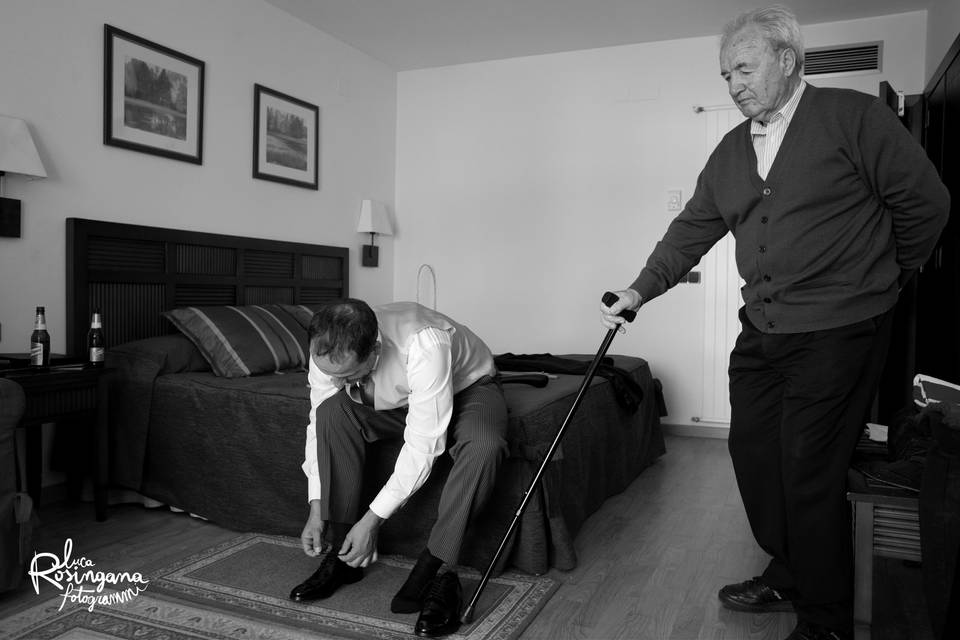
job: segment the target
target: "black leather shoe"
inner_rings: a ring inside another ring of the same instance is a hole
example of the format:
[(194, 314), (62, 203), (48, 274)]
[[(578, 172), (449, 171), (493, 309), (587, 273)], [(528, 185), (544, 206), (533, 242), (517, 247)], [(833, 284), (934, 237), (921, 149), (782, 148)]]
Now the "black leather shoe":
[(824, 627), (806, 622), (799, 622), (793, 631), (785, 640), (852, 640), (852, 634), (828, 629)]
[(392, 598), (391, 603), (391, 613), (404, 614), (415, 613), (421, 611), (423, 607), (423, 598), (424, 592), (430, 587), (429, 582), (420, 593), (414, 596), (410, 596), (399, 593)]
[(306, 580), (294, 588), (289, 595), (290, 599), (299, 602), (326, 598), (332, 595), (340, 586), (357, 582), (363, 577), (363, 568), (354, 568), (347, 565), (338, 558), (335, 551), (330, 551), (324, 556), (318, 569)]
[(420, 557), (403, 584), (391, 602), (391, 612), (396, 613), (417, 613), (423, 608), (424, 598), (443, 563), (441, 560), (431, 555), (426, 549)]
[(455, 632), (460, 626), (459, 614), (462, 603), (462, 588), (457, 574), (452, 571), (447, 571), (434, 578), (424, 599), (423, 607), (414, 627), (415, 635), (423, 637), (438, 637)]
[(719, 592), (718, 597), (724, 607), (732, 610), (755, 613), (761, 613), (779, 611), (793, 611), (792, 605), (793, 593), (788, 591), (775, 589), (766, 584), (761, 578), (756, 577), (744, 582), (724, 586)]

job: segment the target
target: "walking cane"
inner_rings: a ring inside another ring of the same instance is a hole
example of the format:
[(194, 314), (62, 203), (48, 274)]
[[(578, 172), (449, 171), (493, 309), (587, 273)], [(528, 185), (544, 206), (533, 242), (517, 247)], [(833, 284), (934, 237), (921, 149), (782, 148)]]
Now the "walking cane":
[[(577, 394), (545, 457), (524, 496), (507, 531), (481, 579), (471, 600), (461, 616), (461, 623), (467, 624), (472, 621), (476, 605), (482, 592), (490, 578), (496, 564), (514, 531), (546, 469), (560, 443), (565, 431), (568, 426), (592, 380), (599, 365), (617, 332), (616, 328), (609, 330), (588, 369)], [(617, 302), (619, 298), (613, 292), (606, 292), (601, 299), (604, 304), (610, 306)], [(628, 322), (632, 322), (636, 316), (636, 311), (624, 310), (618, 314)]]

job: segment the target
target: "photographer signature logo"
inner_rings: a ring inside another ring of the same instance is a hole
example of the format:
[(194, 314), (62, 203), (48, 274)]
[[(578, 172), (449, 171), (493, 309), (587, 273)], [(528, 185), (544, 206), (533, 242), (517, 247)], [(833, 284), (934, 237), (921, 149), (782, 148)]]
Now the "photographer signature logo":
[[(60, 590), (62, 599), (58, 612), (69, 602), (85, 606), (91, 613), (97, 605), (108, 606), (126, 603), (146, 589), (149, 582), (140, 573), (118, 572), (105, 572), (95, 569), (95, 563), (84, 557), (72, 559), (73, 542), (71, 538), (66, 538), (62, 558), (53, 553), (35, 553), (30, 565), (29, 572), (35, 593), (39, 595), (41, 578)], [(123, 585), (128, 585), (124, 590), (119, 590)], [(105, 589), (106, 585), (110, 585), (110, 589)]]

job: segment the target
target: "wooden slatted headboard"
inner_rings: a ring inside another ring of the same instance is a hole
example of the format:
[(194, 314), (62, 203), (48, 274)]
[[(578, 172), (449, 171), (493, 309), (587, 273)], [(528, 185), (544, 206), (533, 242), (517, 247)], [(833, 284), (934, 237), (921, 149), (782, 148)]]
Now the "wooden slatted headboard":
[(173, 327), (160, 315), (162, 311), (184, 306), (265, 304), (270, 303), (313, 304), (349, 295), (349, 250), (345, 248), (71, 218), (66, 219), (66, 284), (67, 354), (80, 355), (85, 351), (86, 335), (93, 309), (100, 308), (108, 346), (173, 332)]

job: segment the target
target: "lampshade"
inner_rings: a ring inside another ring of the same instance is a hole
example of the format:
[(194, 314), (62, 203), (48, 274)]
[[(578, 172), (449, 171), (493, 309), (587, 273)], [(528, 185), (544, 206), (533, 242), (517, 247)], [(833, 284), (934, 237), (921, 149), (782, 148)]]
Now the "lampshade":
[(47, 174), (40, 158), (26, 122), (18, 118), (0, 115), (0, 172), (12, 173), (45, 178)]
[(384, 204), (374, 200), (364, 199), (361, 204), (361, 208), (357, 228), (357, 233), (373, 233), (385, 235), (393, 235), (393, 229), (386, 208)]

